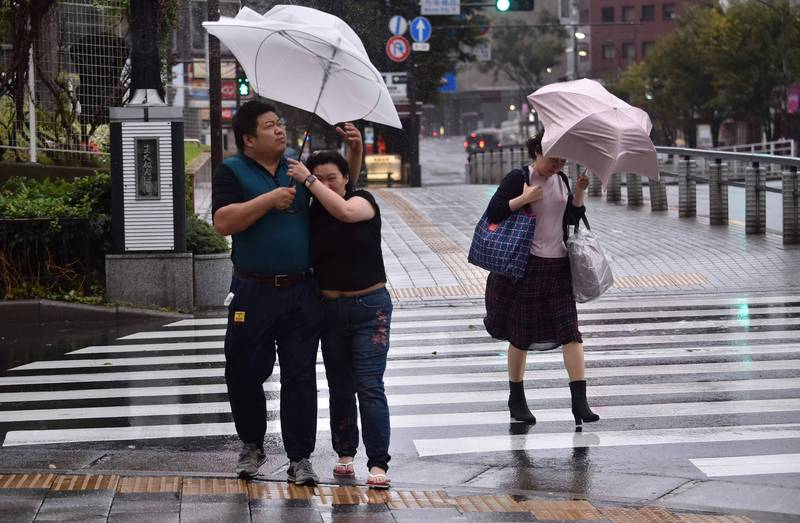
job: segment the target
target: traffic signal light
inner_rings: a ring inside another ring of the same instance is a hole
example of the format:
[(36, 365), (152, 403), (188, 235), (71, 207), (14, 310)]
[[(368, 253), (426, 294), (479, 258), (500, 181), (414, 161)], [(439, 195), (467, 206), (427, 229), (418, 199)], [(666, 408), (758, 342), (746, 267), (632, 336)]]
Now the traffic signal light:
[(497, 11), (501, 12), (516, 11), (529, 11), (534, 10), (534, 0), (496, 0), (496, 7)]
[(237, 91), (240, 97), (247, 97), (250, 93), (249, 79), (243, 75), (239, 75), (237, 78)]

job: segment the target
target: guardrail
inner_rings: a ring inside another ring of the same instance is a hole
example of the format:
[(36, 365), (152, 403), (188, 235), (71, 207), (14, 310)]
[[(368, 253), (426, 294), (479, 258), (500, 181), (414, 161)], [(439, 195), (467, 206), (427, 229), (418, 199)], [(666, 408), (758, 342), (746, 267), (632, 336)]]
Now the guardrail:
[[(709, 218), (711, 226), (728, 225), (728, 187), (745, 188), (745, 234), (764, 234), (766, 230), (766, 192), (782, 193), (783, 227), (783, 244), (800, 244), (800, 182), (798, 178), (800, 158), (774, 155), (669, 147), (657, 147), (661, 177), (659, 181), (646, 180), (650, 195), (651, 212), (668, 211), (666, 184), (668, 179), (676, 179), (678, 187), (678, 210), (681, 217), (696, 217), (697, 199), (696, 183), (709, 184)], [(513, 146), (491, 151), (470, 153), (466, 167), (466, 183), (497, 184), (510, 169), (529, 163), (525, 146)], [(621, 188), (624, 175), (628, 207), (643, 206), (643, 181), (639, 175), (630, 173), (612, 175), (605, 188), (607, 202), (619, 202), (622, 198)], [(591, 175), (588, 196), (602, 196), (603, 188), (599, 179)], [(570, 162), (564, 170), (574, 179), (579, 166)], [(781, 187), (771, 187), (766, 184), (768, 179), (781, 181)]]

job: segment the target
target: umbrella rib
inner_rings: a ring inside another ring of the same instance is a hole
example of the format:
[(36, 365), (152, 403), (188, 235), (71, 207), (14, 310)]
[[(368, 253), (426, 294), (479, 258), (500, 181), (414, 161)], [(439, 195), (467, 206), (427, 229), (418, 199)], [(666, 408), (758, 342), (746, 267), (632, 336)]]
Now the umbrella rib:
[(339, 65), (343, 69), (340, 63), (335, 61), (334, 58), (338, 49), (338, 44), (334, 49), (334, 53), (332, 57), (328, 58), (314, 51), (291, 35), (286, 30), (276, 32), (280, 35), (299, 47), (303, 49), (313, 56), (314, 56), (324, 63), (326, 68), (326, 76), (333, 64)]
[[(265, 38), (261, 45), (271, 36), (280, 32), (272, 29), (254, 26), (244, 26), (241, 24), (227, 24), (216, 22), (204, 22), (204, 27), (206, 23), (215, 27), (225, 27), (253, 29), (269, 32), (271, 34)], [(343, 52), (358, 61), (367, 68), (374, 67), (367, 59), (366, 63), (360, 54), (354, 53), (346, 49), (339, 49)], [(309, 36), (323, 42), (325, 41), (311, 33), (297, 29), (291, 29), (292, 32)], [(366, 77), (362, 75), (358, 75), (371, 80), (375, 78)], [(284, 32), (288, 30), (280, 30)], [(352, 71), (355, 74), (359, 74)]]

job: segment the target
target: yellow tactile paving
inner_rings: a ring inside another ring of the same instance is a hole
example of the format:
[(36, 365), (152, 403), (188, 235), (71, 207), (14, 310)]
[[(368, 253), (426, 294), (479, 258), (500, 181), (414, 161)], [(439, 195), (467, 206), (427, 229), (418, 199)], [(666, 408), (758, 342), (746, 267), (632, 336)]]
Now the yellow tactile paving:
[(661, 274), (615, 277), (614, 286), (620, 288), (649, 288), (664, 287), (705, 285), (708, 281), (706, 277), (697, 273), (667, 273)]
[(249, 482), (247, 487), (250, 499), (262, 499), (285, 500), (289, 499), (310, 500), (318, 495), (317, 488), (302, 486), (291, 485), (287, 483), (279, 482)]
[(51, 490), (56, 491), (75, 491), (98, 490), (115, 490), (119, 480), (119, 476), (115, 475), (61, 475), (56, 477), (51, 486)]
[(711, 515), (693, 514), (678, 514), (680, 521), (684, 523), (755, 523), (754, 520), (744, 516)]
[(510, 496), (484, 495), (478, 495), (476, 496), (457, 496), (452, 498), (458, 508), (462, 512), (525, 512), (528, 510)]
[(57, 476), (53, 474), (30, 473), (32, 474), (16, 474), (0, 475), (0, 489), (49, 489)]
[(121, 493), (173, 493), (180, 492), (182, 488), (182, 478), (173, 476), (166, 476), (162, 477), (124, 477), (120, 479), (117, 491)]
[(183, 496), (202, 495), (246, 494), (248, 493), (247, 482), (242, 480), (234, 479), (202, 478), (185, 478), (183, 484), (182, 492)]
[(50, 489), (56, 491), (114, 490), (118, 493), (180, 493), (184, 496), (211, 495), (246, 495), (253, 500), (298, 500), (320, 505), (352, 505), (381, 504), (392, 510), (456, 508), (462, 513), (529, 512), (539, 519), (572, 521), (603, 520), (620, 523), (755, 523), (745, 516), (674, 513), (662, 507), (642, 507), (596, 506), (586, 500), (534, 500), (518, 501), (510, 495), (478, 495), (450, 496), (445, 491), (392, 489), (386, 490), (372, 490), (362, 486), (344, 486), (322, 485), (314, 487), (301, 487), (277, 481), (259, 481), (247, 482), (240, 479), (163, 476), (65, 475), (32, 472), (25, 474), (0, 474), (0, 489)]
[(383, 502), (391, 509), (409, 509), (432, 508), (450, 508), (454, 506), (453, 502), (448, 498), (447, 494), (442, 491), (426, 491), (414, 490), (408, 491), (391, 489), (393, 490), (383, 491), (384, 496), (387, 500)]
[(577, 500), (558, 501), (538, 500), (527, 501), (519, 502), (519, 505), (525, 510), (534, 514), (537, 519), (548, 520), (566, 520), (570, 521), (593, 520), (603, 519), (602, 515), (592, 504), (587, 501)]
[(674, 514), (660, 507), (643, 507), (639, 508), (627, 507), (615, 507), (613, 508), (604, 508), (600, 509), (603, 518), (611, 521), (614, 523), (680, 523), (681, 519)]

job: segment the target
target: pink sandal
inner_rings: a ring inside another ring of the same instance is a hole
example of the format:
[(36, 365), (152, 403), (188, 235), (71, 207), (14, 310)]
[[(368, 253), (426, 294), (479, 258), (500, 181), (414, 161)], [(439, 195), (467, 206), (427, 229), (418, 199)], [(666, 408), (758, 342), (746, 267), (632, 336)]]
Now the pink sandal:
[(369, 473), (367, 482), (366, 483), (369, 488), (376, 489), (389, 489), (391, 481), (388, 477), (386, 473), (374, 474)]
[(355, 475), (354, 467), (353, 462), (345, 463), (340, 461), (334, 466), (333, 473), (334, 477), (354, 477)]

